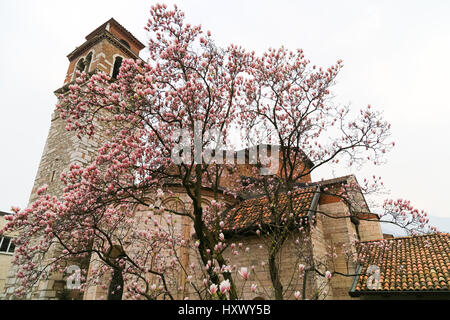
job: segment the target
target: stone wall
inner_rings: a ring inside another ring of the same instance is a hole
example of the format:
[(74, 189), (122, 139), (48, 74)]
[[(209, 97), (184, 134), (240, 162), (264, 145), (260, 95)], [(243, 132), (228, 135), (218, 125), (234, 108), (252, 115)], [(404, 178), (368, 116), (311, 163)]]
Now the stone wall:
[[(337, 272), (348, 275), (355, 273), (355, 266), (352, 259), (348, 259), (347, 250), (355, 251), (354, 242), (358, 238), (354, 224), (350, 220), (348, 208), (343, 202), (336, 202), (334, 203), (320, 204), (318, 208), (318, 212), (326, 212), (327, 216), (319, 213), (317, 217), (318, 224), (314, 233), (315, 259), (322, 259), (328, 266), (328, 271), (333, 272)], [(348, 292), (354, 278), (335, 274), (331, 280), (331, 285), (332, 289), (327, 296), (328, 299), (350, 299)], [(332, 256), (333, 252), (337, 254), (337, 258)], [(331, 255), (326, 259), (327, 253)], [(320, 281), (324, 281), (322, 276)]]
[[(37, 189), (44, 185), (48, 185), (48, 193), (59, 197), (62, 196), (64, 187), (60, 179), (60, 175), (68, 169), (70, 165), (76, 163), (84, 166), (91, 162), (99, 143), (94, 139), (90, 140), (86, 139), (80, 140), (73, 133), (65, 130), (65, 121), (60, 118), (56, 110), (52, 116), (49, 132), (30, 197), (29, 202), (30, 204), (35, 201), (38, 197), (36, 193)], [(58, 297), (57, 287), (63, 286), (62, 279), (62, 275), (58, 275), (47, 281), (41, 281), (37, 284), (35, 292), (26, 298), (53, 299)], [(17, 277), (16, 279), (17, 268), (13, 265), (8, 274), (8, 278), (5, 285), (7, 298), (13, 298), (13, 289), (17, 284)], [(50, 252), (44, 259), (50, 259), (54, 256)]]
[[(250, 300), (259, 297), (266, 299), (275, 299), (272, 287), (273, 287), (270, 276), (268, 260), (269, 255), (267, 246), (271, 241), (270, 237), (247, 236), (247, 237), (232, 238), (227, 243), (235, 243), (237, 246), (242, 243), (243, 250), (239, 250), (239, 255), (233, 255), (230, 248), (226, 250), (225, 257), (229, 260), (229, 264), (236, 266), (238, 271), (242, 267), (247, 267), (250, 273), (249, 281), (243, 281), (242, 277), (236, 273), (234, 277), (238, 291), (243, 293), (241, 298)], [(283, 286), (284, 298), (290, 300), (294, 299), (294, 292), (298, 291), (302, 292), (303, 283), (303, 279), (298, 270), (299, 264), (304, 263), (306, 266), (311, 254), (310, 247), (301, 247), (305, 244), (304, 239), (300, 239), (299, 244), (294, 243), (297, 239), (296, 234), (292, 233), (282, 248), (278, 257), (279, 265), (280, 280)], [(316, 289), (314, 278), (308, 275), (306, 289), (306, 297), (310, 298), (312, 294)], [(256, 293), (251, 292), (251, 285), (256, 283), (257, 287)], [(249, 248), (247, 254), (244, 248)], [(254, 265), (254, 272), (250, 272), (252, 269)]]

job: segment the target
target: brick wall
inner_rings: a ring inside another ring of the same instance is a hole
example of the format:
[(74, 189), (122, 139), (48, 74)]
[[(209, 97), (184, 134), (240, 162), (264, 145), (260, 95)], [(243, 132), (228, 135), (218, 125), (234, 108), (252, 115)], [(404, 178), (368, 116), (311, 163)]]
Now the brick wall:
[(93, 54), (92, 60), (89, 69), (85, 72), (91, 72), (94, 70), (99, 70), (111, 75), (116, 55), (120, 55), (121, 57), (128, 58), (130, 57), (129, 53), (115, 45), (112, 41), (106, 38), (99, 42), (94, 45), (87, 48), (78, 55), (71, 60), (68, 69), (64, 82), (64, 84), (71, 82), (74, 78), (75, 68), (79, 60), (86, 57), (91, 51)]

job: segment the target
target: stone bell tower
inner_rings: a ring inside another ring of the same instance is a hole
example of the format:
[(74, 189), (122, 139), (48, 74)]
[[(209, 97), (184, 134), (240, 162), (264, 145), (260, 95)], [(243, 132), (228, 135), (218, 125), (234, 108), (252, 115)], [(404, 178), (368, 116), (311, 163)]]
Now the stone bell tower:
[[(67, 56), (69, 60), (69, 67), (62, 87), (54, 92), (58, 96), (67, 92), (70, 84), (75, 80), (77, 71), (92, 74), (96, 72), (105, 72), (113, 78), (117, 77), (123, 59), (139, 59), (139, 52), (146, 46), (114, 19), (112, 18), (87, 35), (85, 42), (74, 50)], [(60, 197), (63, 193), (63, 184), (58, 177), (74, 163), (85, 166), (91, 162), (94, 158), (100, 142), (98, 138), (88, 139), (78, 139), (74, 133), (65, 130), (66, 124), (60, 117), (56, 109), (52, 115), (49, 132), (40, 162), (38, 170), (30, 197), (29, 204), (37, 198), (36, 190), (44, 185), (48, 185), (48, 193)], [(75, 294), (68, 295), (62, 275), (52, 275), (51, 277), (36, 284), (36, 288), (26, 299), (45, 299), (80, 298)], [(16, 276), (17, 270), (12, 265), (5, 286), (5, 293), (0, 292), (0, 299), (3, 293), (6, 299), (14, 299), (14, 288), (20, 284)]]

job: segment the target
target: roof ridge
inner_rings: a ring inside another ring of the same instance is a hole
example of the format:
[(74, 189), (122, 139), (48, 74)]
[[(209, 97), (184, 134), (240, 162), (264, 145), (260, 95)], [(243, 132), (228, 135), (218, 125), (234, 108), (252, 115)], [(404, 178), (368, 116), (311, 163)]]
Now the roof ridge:
[(342, 181), (351, 177), (354, 177), (356, 180), (356, 176), (353, 174), (348, 174), (350, 175), (346, 175), (339, 177), (327, 179), (324, 179), (316, 181), (311, 182), (311, 184), (324, 184), (322, 183), (330, 184), (337, 183)]

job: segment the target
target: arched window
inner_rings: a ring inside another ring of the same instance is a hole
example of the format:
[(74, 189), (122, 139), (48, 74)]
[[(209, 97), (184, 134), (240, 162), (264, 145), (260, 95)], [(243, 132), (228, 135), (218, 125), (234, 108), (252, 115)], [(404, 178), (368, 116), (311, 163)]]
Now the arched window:
[(121, 38), (120, 42), (129, 49), (130, 49), (130, 44), (126, 41), (122, 39)]
[(72, 81), (76, 79), (77, 75), (77, 71), (81, 73), (85, 70), (85, 62), (84, 58), (81, 58), (77, 63), (75, 66), (75, 69), (73, 73), (72, 80)]
[(85, 69), (85, 62), (84, 58), (83, 58), (79, 60), (76, 66), (76, 71), (83, 72)]
[[(178, 213), (184, 214), (185, 212), (185, 206), (184, 202), (177, 198), (168, 198), (162, 203), (162, 207), (166, 209), (167, 209), (167, 213), (173, 216), (177, 214)], [(162, 224), (163, 220), (161, 220)]]
[(114, 64), (112, 76), (112, 79), (117, 79), (118, 74), (119, 76), (120, 69), (123, 59), (122, 57), (116, 57)]
[(90, 71), (90, 66), (92, 61), (92, 57), (93, 55), (91, 51), (87, 56), (86, 58), (85, 65), (85, 71), (88, 72)]

